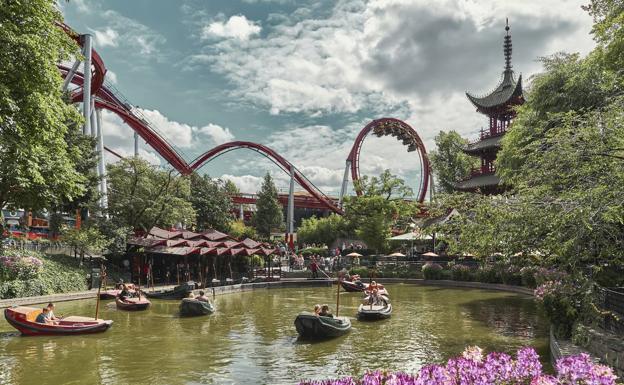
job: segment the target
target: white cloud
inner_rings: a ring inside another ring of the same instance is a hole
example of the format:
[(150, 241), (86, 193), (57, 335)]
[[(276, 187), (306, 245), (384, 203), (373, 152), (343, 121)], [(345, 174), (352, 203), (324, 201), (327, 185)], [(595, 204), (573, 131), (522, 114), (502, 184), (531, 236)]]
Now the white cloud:
[(209, 137), (213, 143), (217, 145), (232, 141), (234, 138), (234, 136), (228, 128), (224, 128), (218, 125), (212, 123), (197, 129), (198, 133)]
[(214, 21), (203, 27), (201, 34), (201, 39), (209, 39), (213, 37), (228, 38), (232, 38), (244, 41), (248, 40), (251, 36), (259, 34), (262, 28), (254, 22), (249, 20), (243, 15), (235, 15), (230, 17), (227, 21)]
[(119, 35), (118, 32), (111, 28), (106, 28), (103, 30), (90, 30), (93, 32), (95, 40), (95, 47), (97, 48), (109, 46), (113, 47), (117, 47)]
[[(367, 3), (356, 0), (344, 0), (337, 3), (328, 17), (285, 17), (279, 24), (270, 26), (262, 39), (228, 39), (207, 45), (203, 51), (196, 53), (187, 59), (185, 68), (209, 64), (213, 70), (226, 76), (235, 86), (234, 96), (244, 98), (264, 107), (272, 114), (299, 112), (311, 114), (348, 113), (364, 110), (383, 112), (400, 103), (427, 103), (427, 97), (444, 98), (452, 94), (462, 95), (465, 89), (493, 88), (502, 67), (502, 41), (504, 16), (510, 17), (516, 45), (515, 68), (527, 75), (540, 69), (534, 58), (560, 50), (587, 51), (594, 45), (589, 34), (591, 19), (579, 8), (583, 0), (553, 0), (546, 2), (534, 0), (513, 3), (488, 0), (481, 2), (458, 0), (443, 0), (433, 3), (428, 0), (375, 0)], [(227, 22), (214, 24), (215, 34), (225, 34)], [(209, 24), (201, 31), (205, 35), (211, 36)]]
[(246, 193), (254, 193), (260, 190), (263, 179), (264, 178), (251, 175), (246, 175), (238, 176), (227, 174), (223, 174), (220, 178), (225, 180), (229, 180), (233, 182), (238, 188), (241, 192)]

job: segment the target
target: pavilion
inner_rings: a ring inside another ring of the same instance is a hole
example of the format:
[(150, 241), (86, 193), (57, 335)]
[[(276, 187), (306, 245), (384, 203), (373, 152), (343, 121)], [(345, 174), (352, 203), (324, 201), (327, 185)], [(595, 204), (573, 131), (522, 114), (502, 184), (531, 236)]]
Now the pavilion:
[[(262, 243), (249, 238), (239, 241), (227, 234), (212, 229), (204, 232), (198, 233), (187, 231), (171, 231), (154, 227), (144, 236), (131, 237), (127, 242), (127, 249), (130, 254), (134, 253), (131, 259), (131, 269), (133, 282), (141, 279), (142, 283), (170, 284), (193, 280), (205, 287), (214, 280), (221, 282), (235, 279), (232, 269), (232, 262), (238, 263), (241, 271), (247, 267), (243, 259), (235, 257), (256, 255), (266, 257), (273, 254), (277, 251), (266, 243)], [(150, 282), (146, 282), (149, 277)]]

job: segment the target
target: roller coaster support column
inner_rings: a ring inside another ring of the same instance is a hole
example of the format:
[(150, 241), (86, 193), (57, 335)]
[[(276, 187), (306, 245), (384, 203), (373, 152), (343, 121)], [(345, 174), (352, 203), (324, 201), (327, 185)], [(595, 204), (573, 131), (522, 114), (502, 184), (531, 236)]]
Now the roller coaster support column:
[(287, 212), (287, 231), (290, 235), (294, 233), (294, 194), (295, 172), (294, 167), (291, 163), (290, 168), (290, 181), (289, 192)]
[[(97, 138), (99, 127), (98, 128), (99, 123), (97, 119), (94, 100), (93, 96), (91, 99), (91, 108), (90, 106), (91, 113), (90, 117), (91, 115), (90, 121), (91, 131), (90, 133), (93, 138)], [(97, 148), (97, 143), (96, 146)]]
[(83, 72), (84, 76), (83, 91), (83, 113), (84, 119), (83, 134), (90, 134), (91, 130), (91, 70), (92, 60), (91, 56), (92, 50), (92, 36), (88, 34), (85, 34), (81, 36), (83, 40), (83, 54), (85, 58)]
[(239, 216), (241, 221), (244, 221), (244, 214), (243, 205), (242, 202), (239, 206)]
[(66, 91), (81, 63), (81, 61), (77, 59), (70, 70), (67, 74), (64, 81), (62, 88), (63, 91)]
[(347, 188), (349, 180), (349, 174), (351, 167), (351, 161), (347, 160), (342, 184), (339, 198), (339, 202), (338, 204), (342, 209), (343, 200), (346, 193)]
[(137, 132), (135, 130), (134, 135), (134, 157), (138, 157), (139, 155), (139, 136)]
[(98, 141), (97, 146), (99, 157), (98, 169), (98, 173), (100, 180), (100, 184), (101, 202), (100, 206), (104, 209), (106, 209), (108, 204), (107, 195), (107, 181), (105, 171), (104, 152), (103, 131), (101, 113), (101, 109), (96, 109), (95, 111), (97, 119), (97, 137)]

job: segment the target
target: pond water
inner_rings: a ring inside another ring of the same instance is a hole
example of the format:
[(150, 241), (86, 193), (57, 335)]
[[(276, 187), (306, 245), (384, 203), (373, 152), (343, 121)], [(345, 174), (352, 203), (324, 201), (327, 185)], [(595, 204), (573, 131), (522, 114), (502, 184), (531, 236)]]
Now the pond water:
[[(513, 352), (521, 346), (534, 346), (543, 358), (548, 358), (548, 323), (531, 298), (514, 294), (470, 289), (427, 287), (397, 284), (387, 286), (395, 309), (391, 319), (375, 322), (358, 322), (355, 317), (361, 297), (359, 293), (340, 293), (340, 314), (352, 317), (352, 331), (347, 335), (336, 339), (312, 343), (298, 340), (293, 321), (299, 311), (308, 310), (316, 303), (328, 303), (335, 310), (335, 287), (263, 290), (218, 296), (215, 301), (217, 312), (209, 317), (183, 318), (178, 317), (178, 302), (153, 300), (150, 310), (142, 312), (117, 312), (113, 301), (103, 302), (100, 317), (115, 320), (108, 332), (93, 335), (61, 337), (20, 337), (4, 319), (0, 322), (0, 384), (36, 385), (42, 384), (296, 384), (299, 380), (361, 374), (366, 369), (385, 368), (413, 372), (426, 363), (441, 362), (460, 353), (467, 345), (477, 345), (487, 350)], [(95, 300), (57, 303), (57, 314), (89, 315), (94, 313)]]

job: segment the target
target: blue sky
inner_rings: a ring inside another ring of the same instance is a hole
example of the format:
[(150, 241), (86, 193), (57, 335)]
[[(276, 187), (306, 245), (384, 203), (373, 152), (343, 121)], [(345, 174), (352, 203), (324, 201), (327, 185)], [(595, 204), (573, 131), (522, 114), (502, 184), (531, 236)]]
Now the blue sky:
[[(434, 138), (439, 131), (453, 129), (472, 139), (486, 121), (475, 112), (463, 92), (485, 93), (496, 86), (503, 68), (502, 42), (505, 18), (509, 17), (513, 41), (513, 66), (526, 79), (541, 70), (537, 58), (559, 51), (587, 53), (594, 45), (590, 35), (591, 19), (580, 7), (584, 0), (469, 1), (465, 0), (355, 0), (321, 1), (276, 0), (178, 1), (156, 0), (72, 0), (61, 5), (67, 23), (79, 33), (91, 33), (109, 71), (106, 77), (180, 149), (189, 161), (215, 145), (233, 140), (257, 141), (277, 150), (326, 193), (336, 194), (340, 187), (345, 159), (359, 130), (370, 120), (384, 116), (402, 119), (414, 127), (431, 152)], [(273, 173), (280, 188), (287, 188), (287, 176), (260, 155), (239, 150), (228, 154), (203, 167), (200, 172), (233, 180), (245, 192), (255, 192), (265, 171)], [(419, 172), (418, 159), (393, 138), (369, 137), (362, 148), (361, 172), (374, 175), (388, 168), (414, 185)], [(132, 132), (115, 115), (104, 113), (105, 144), (125, 155), (132, 152)], [(152, 149), (142, 143), (140, 155), (155, 163), (163, 163)]]

